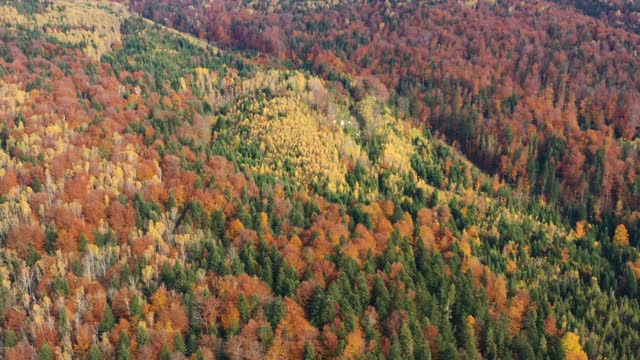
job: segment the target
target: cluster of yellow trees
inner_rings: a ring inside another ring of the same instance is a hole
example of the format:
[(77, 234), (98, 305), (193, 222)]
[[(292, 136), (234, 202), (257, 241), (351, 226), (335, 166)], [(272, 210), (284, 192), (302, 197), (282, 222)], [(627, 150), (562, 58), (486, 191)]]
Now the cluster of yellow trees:
[(266, 162), (260, 165), (260, 171), (269, 166), (271, 171), (280, 172), (284, 168), (285, 162), (289, 161), (295, 170), (294, 178), (300, 181), (314, 179), (318, 180), (318, 176), (326, 176), (332, 184), (339, 184), (344, 182), (345, 167), (340, 161), (334, 136), (330, 129), (320, 126), (311, 112), (299, 99), (282, 97), (270, 101), (261, 115), (251, 117), (246, 120), (252, 138), (259, 142), (261, 150), (266, 152)]
[(6, 26), (22, 25), (42, 30), (47, 34), (67, 44), (81, 47), (85, 53), (95, 60), (99, 60), (102, 54), (110, 50), (113, 45), (121, 43), (120, 28), (121, 23), (128, 14), (124, 5), (113, 2), (94, 2), (81, 0), (77, 1), (69, 0), (56, 0), (44, 7), (42, 12), (28, 18), (18, 12), (15, 7), (7, 6), (0, 6), (0, 22)]

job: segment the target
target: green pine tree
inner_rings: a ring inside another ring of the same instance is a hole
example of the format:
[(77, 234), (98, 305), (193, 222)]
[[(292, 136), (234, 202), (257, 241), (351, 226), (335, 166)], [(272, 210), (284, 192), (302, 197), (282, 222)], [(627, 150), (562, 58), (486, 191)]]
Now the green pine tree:
[(121, 335), (119, 345), (117, 351), (117, 360), (130, 360), (131, 358), (130, 345), (130, 340), (128, 335), (124, 332), (122, 332)]
[(90, 360), (103, 360), (103, 356), (101, 351), (97, 344), (93, 344), (90, 349), (88, 355), (87, 359)]
[(365, 307), (369, 304), (370, 300), (370, 296), (368, 284), (365, 276), (364, 272), (359, 272), (356, 278), (355, 282), (355, 286), (354, 293), (357, 298), (360, 305), (360, 311), (364, 310)]
[(139, 346), (141, 346), (145, 345), (149, 343), (150, 337), (146, 327), (142, 326), (139, 326), (137, 332), (136, 339)]
[(78, 251), (82, 252), (80, 253), (84, 253), (87, 251), (87, 247), (89, 243), (84, 234), (81, 234), (78, 240)]
[(63, 309), (60, 313), (59, 317), (58, 330), (59, 335), (60, 339), (64, 338), (69, 332), (69, 325), (68, 323), (66, 311)]
[(196, 353), (198, 349), (198, 338), (196, 334), (194, 333), (190, 333), (188, 339), (187, 348), (187, 352), (190, 356), (191, 355)]
[(115, 324), (115, 318), (112, 312), (112, 310), (109, 304), (107, 304), (105, 310), (102, 321), (99, 327), (99, 334), (103, 334), (103, 333), (111, 331), (114, 328)]
[(480, 355), (478, 351), (476, 341), (475, 334), (474, 330), (466, 319), (465, 320), (463, 326), (462, 332), (463, 344), (463, 348), (467, 359), (472, 360), (476, 360), (480, 359)]
[(490, 323), (485, 330), (483, 344), (484, 358), (490, 360), (494, 360), (498, 358), (498, 351), (495, 338), (493, 329)]
[(184, 339), (181, 333), (177, 332), (174, 338), (174, 350), (179, 352), (184, 355), (186, 355), (187, 351), (187, 347), (184, 341)]
[(241, 321), (243, 325), (246, 324), (249, 319), (250, 313), (249, 305), (247, 300), (245, 294), (241, 294), (238, 304), (238, 309), (240, 316)]
[(176, 206), (175, 198), (174, 198), (173, 194), (170, 194), (168, 197), (167, 202), (165, 206), (166, 210), (169, 211)]
[(393, 336), (392, 340), (391, 341), (391, 349), (389, 355), (389, 359), (392, 360), (403, 360), (407, 358), (403, 356), (403, 354), (400, 342), (397, 336)]
[(411, 319), (409, 329), (411, 330), (411, 334), (419, 334), (413, 337), (413, 348), (414, 346), (413, 356), (415, 360), (422, 360), (424, 359), (429, 360), (431, 357), (431, 353), (429, 347), (428, 341), (422, 334), (422, 326), (416, 318)]
[(43, 346), (41, 348), (39, 352), (39, 360), (55, 360), (55, 357), (48, 343), (45, 342)]
[(281, 297), (277, 297), (272, 303), (267, 306), (266, 313), (266, 317), (269, 322), (274, 330), (276, 329), (281, 320), (284, 316), (284, 304)]
[(36, 251), (34, 246), (30, 243), (28, 248), (28, 252), (27, 257), (25, 260), (28, 267), (32, 266), (41, 259), (41, 255)]
[(161, 352), (160, 357), (161, 360), (170, 360), (171, 354), (169, 348), (167, 344), (164, 344), (164, 345)]
[(415, 346), (414, 357), (415, 360), (431, 360), (432, 356), (431, 355), (431, 351), (430, 346), (427, 340), (423, 339), (424, 341), (421, 342)]
[(374, 306), (381, 318), (385, 318), (388, 312), (388, 309), (391, 303), (391, 299), (388, 291), (384, 283), (384, 282), (380, 276), (376, 276), (374, 280), (374, 284), (372, 294), (372, 300)]
[(315, 360), (315, 352), (314, 348), (311, 344), (311, 343), (307, 341), (305, 344), (303, 355), (303, 360)]
[(54, 227), (55, 226), (48, 226), (46, 230), (45, 237), (45, 243), (44, 248), (47, 252), (47, 253), (51, 255), (55, 252), (58, 235)]
[(533, 349), (524, 335), (520, 334), (521, 335), (517, 336), (513, 342), (513, 346), (512, 348), (514, 353), (517, 354), (519, 359), (535, 359), (536, 357)]
[(135, 317), (142, 318), (144, 315), (143, 306), (142, 301), (140, 297), (136, 295), (133, 295), (131, 302), (129, 306), (130, 313), (132, 318)]
[(220, 210), (216, 210), (212, 212), (211, 221), (211, 231), (217, 239), (222, 239), (225, 230), (226, 222), (226, 218), (224, 212)]
[(413, 336), (409, 328), (406, 323), (401, 326), (399, 339), (402, 352), (405, 359), (410, 359), (414, 357), (414, 343)]
[(15, 333), (12, 329), (8, 329), (5, 331), (4, 338), (4, 345), (7, 349), (8, 348), (12, 347), (18, 344), (18, 339)]

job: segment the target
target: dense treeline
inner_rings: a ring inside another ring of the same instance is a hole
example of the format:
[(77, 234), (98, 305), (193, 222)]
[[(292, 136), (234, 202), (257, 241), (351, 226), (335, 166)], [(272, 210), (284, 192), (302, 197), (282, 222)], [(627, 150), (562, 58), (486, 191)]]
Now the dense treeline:
[(553, 0), (556, 2), (562, 4), (570, 5), (582, 11), (586, 14), (603, 20), (607, 22), (612, 26), (624, 28), (635, 33), (640, 33), (640, 4), (634, 1), (618, 1), (592, 0)]
[(308, 7), (281, 2), (277, 5), (254, 3), (247, 5), (221, 1), (206, 5), (196, 1), (131, 1), (131, 7), (147, 17), (185, 31), (189, 31), (219, 45), (254, 50), (292, 61), (295, 65), (313, 70), (328, 79), (342, 82), (345, 89), (356, 98), (362, 97), (362, 84), (382, 81), (380, 92), (395, 107), (398, 116), (429, 124), (457, 145), (481, 168), (499, 175), (510, 183), (550, 204), (560, 205), (573, 220), (608, 221), (610, 214), (632, 228), (632, 243), (637, 243), (638, 163), (637, 129), (639, 125), (637, 105), (640, 100), (637, 51), (640, 45), (640, 36), (611, 28), (596, 20), (546, 2), (479, 2), (472, 7), (456, 1), (426, 6), (423, 1), (402, 3), (351, 1), (324, 7)]
[[(303, 72), (291, 69), (297, 60), (281, 61), (253, 53), (228, 52), (126, 13), (123, 6), (89, 1), (61, 1), (54, 4), (23, 1), (0, 6), (0, 48), (0, 325), (0, 357), (8, 359), (139, 359), (372, 358), (413, 359), (633, 358), (640, 350), (639, 262), (630, 204), (621, 200), (617, 217), (627, 223), (613, 222), (603, 209), (601, 221), (569, 220), (541, 199), (532, 199), (517, 175), (488, 175), (446, 143), (458, 130), (429, 130), (405, 120), (428, 111), (435, 120), (458, 107), (460, 129), (473, 109), (481, 113), (491, 95), (461, 93), (457, 104), (442, 89), (462, 91), (466, 85), (452, 80), (446, 89), (432, 72), (419, 84), (410, 72), (397, 84), (380, 72), (374, 77), (302, 60)], [(556, 165), (567, 147), (561, 133), (547, 140), (540, 164)], [(500, 105), (517, 111), (525, 92)], [(364, 45), (367, 37), (353, 33), (342, 40), (346, 49), (353, 39)], [(520, 140), (515, 122), (505, 117), (494, 121), (514, 123), (511, 142)], [(468, 132), (468, 142), (474, 141), (475, 131)], [(442, 111), (428, 101), (442, 102)]]

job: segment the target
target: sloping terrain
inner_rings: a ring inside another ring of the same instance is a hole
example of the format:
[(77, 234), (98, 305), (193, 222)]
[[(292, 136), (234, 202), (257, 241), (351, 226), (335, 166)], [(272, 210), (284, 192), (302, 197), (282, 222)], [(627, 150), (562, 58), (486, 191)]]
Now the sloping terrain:
[[(629, 227), (637, 227), (638, 181), (637, 106), (640, 96), (637, 72), (640, 36), (608, 26), (569, 7), (542, 1), (487, 1), (473, 2), (451, 1), (409, 1), (405, 2), (353, 1), (304, 8), (299, 2), (252, 2), (242, 5), (234, 1), (203, 2), (190, 0), (142, 1), (130, 1), (131, 7), (146, 17), (194, 34), (224, 47), (249, 49), (290, 61), (294, 66), (309, 69), (325, 78), (342, 82), (345, 91), (360, 99), (370, 77), (384, 86), (398, 117), (411, 119), (444, 135), (483, 170), (499, 176), (530, 196), (540, 198), (568, 216), (573, 221), (605, 222), (612, 228), (622, 221)], [(637, 243), (637, 231), (632, 231), (632, 242)]]
[[(0, 16), (0, 232), (0, 357), (8, 359), (301, 358), (371, 358), (414, 359), (632, 358), (640, 350), (637, 253), (632, 184), (625, 181), (633, 167), (632, 135), (609, 134), (614, 153), (628, 164), (622, 178), (630, 197), (603, 198), (601, 220), (573, 215), (559, 199), (531, 195), (519, 169), (510, 177), (473, 157), (466, 159), (473, 142), (450, 145), (453, 132), (439, 131), (411, 118), (425, 110), (411, 96), (415, 73), (396, 84), (382, 73), (350, 71), (346, 59), (341, 71), (296, 58), (286, 42), (281, 53), (235, 50), (237, 38), (213, 45), (129, 13), (123, 4), (88, 1), (2, 1)], [(416, 97), (442, 106), (441, 123), (459, 104), (459, 114), (489, 106), (477, 101), (482, 92), (452, 95), (449, 88), (428, 85), (425, 77)], [(283, 2), (271, 9), (239, 4), (229, 11), (274, 19), (293, 5)], [(164, 22), (180, 28), (198, 19), (170, 7)], [(350, 7), (339, 3), (308, 7), (298, 3), (294, 14)], [(531, 148), (531, 153), (554, 166), (560, 155)], [(518, 110), (520, 95), (496, 106)], [(464, 3), (462, 14), (473, 15), (482, 4)], [(635, 80), (621, 76), (609, 86), (631, 86)], [(193, 9), (212, 9), (223, 2), (193, 3)], [(597, 129), (570, 128), (566, 131), (597, 136)], [(521, 137), (517, 121), (511, 120), (514, 145)], [(343, 41), (367, 42), (355, 32)], [(621, 208), (606, 212), (614, 198)], [(213, 23), (202, 23), (202, 29), (216, 31)], [(400, 51), (392, 57), (405, 62)], [(452, 40), (441, 34), (442, 45)], [(635, 59), (625, 59), (631, 70)]]
[(566, 5), (572, 6), (590, 16), (601, 19), (612, 26), (623, 28), (636, 33), (640, 33), (640, 3), (634, 0), (615, 1), (595, 0), (555, 0), (555, 2)]

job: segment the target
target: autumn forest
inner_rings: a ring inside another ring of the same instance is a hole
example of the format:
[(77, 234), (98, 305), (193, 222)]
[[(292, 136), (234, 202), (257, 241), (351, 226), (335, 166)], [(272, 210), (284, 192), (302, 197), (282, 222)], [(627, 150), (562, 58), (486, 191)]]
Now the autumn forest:
[(385, 0), (0, 0), (0, 359), (168, 359), (635, 359), (640, 349), (640, 9), (634, 2), (589, 0)]

